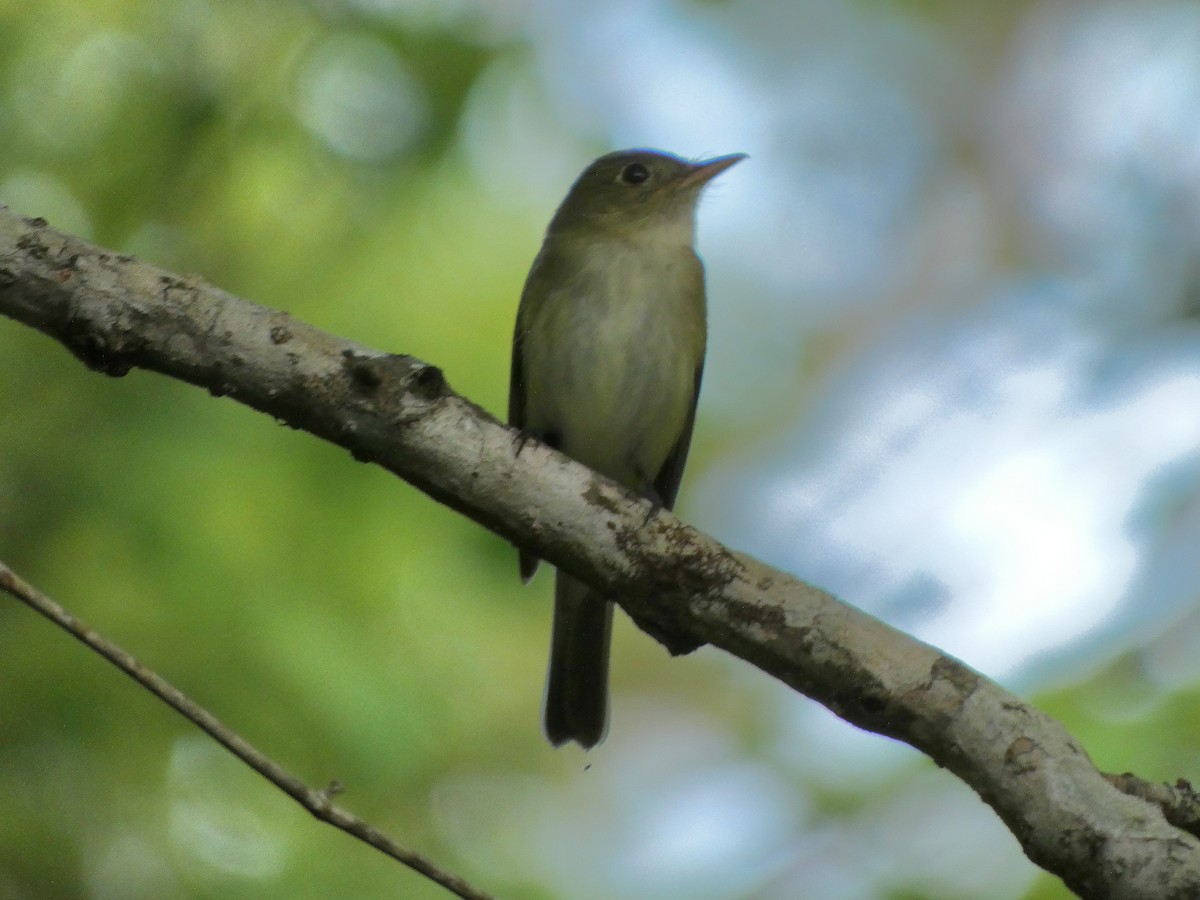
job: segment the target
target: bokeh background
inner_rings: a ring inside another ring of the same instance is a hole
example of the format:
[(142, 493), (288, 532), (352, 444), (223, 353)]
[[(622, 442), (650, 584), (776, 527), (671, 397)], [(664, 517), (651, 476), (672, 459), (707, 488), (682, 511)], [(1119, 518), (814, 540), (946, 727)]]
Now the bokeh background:
[[(654, 146), (693, 156), (745, 151), (752, 157), (714, 184), (700, 212), (700, 246), (709, 268), (712, 337), (704, 394), (679, 512), (720, 539), (811, 580), (960, 657), (1063, 719), (1102, 767), (1162, 780), (1200, 775), (1200, 304), (1200, 3), (1024, 0), (617, 0), (257, 0), (10, 0), (0, 3), (0, 203), (361, 341), (441, 365), (454, 387), (498, 414), (505, 410), (510, 329), (522, 281), (553, 208), (587, 160), (614, 147)], [(676, 661), (624, 621), (617, 627), (611, 736), (594, 754), (551, 750), (540, 737), (539, 710), (548, 636), (550, 577), (519, 587), (512, 548), (392, 477), (229, 401), (142, 371), (114, 381), (88, 372), (50, 339), (0, 320), (0, 557), (315, 786), (339, 778), (347, 807), (504, 898), (1064, 898), (1065, 888), (1027, 862), (997, 818), (970, 791), (907, 747), (861, 732), (711, 647)], [(14, 601), (0, 602), (0, 899), (444, 897), (440, 890), (310, 818), (158, 703)]]

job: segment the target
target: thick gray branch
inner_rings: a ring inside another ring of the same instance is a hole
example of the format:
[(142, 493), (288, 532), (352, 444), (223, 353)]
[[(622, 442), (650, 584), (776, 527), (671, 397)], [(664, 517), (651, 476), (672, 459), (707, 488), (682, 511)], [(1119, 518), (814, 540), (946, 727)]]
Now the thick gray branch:
[(449, 390), (439, 370), (410, 357), (389, 355), (334, 337), (275, 311), (241, 300), (193, 278), (180, 277), (83, 242), (0, 209), (0, 312), (55, 337), (93, 368), (117, 376), (135, 366), (155, 370), (230, 397), (348, 449), (357, 459), (377, 463), (485, 526), (617, 596), (640, 624), (671, 645), (699, 638), (742, 658), (863, 728), (907, 742), (964, 780), (1002, 817), (1033, 861), (1058, 875), (1082, 897), (1137, 899), (1200, 897), (1200, 842), (1169, 824), (1157, 807), (1114, 788), (1061, 725), (956, 661), (815, 588), (720, 544), (559, 454), (531, 441), (517, 456), (513, 433), (489, 414)]

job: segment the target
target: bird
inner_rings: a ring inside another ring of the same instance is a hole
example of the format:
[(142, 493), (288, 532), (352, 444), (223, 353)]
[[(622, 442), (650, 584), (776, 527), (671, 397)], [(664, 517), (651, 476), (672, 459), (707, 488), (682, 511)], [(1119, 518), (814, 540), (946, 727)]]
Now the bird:
[[(696, 208), (704, 186), (746, 156), (739, 153), (694, 162), (657, 150), (634, 149), (611, 152), (593, 161), (574, 182), (550, 222), (523, 288), (514, 329), (508, 419), (525, 440), (534, 437), (649, 500), (655, 508), (673, 509), (690, 444), (704, 365), (707, 337), (704, 266), (694, 250)], [(574, 741), (587, 751), (605, 739), (608, 722), (608, 687), (613, 601), (560, 570), (556, 577), (551, 646), (543, 708), (543, 730), (554, 747)], [(521, 549), (518, 568), (526, 583), (538, 568), (538, 558)]]

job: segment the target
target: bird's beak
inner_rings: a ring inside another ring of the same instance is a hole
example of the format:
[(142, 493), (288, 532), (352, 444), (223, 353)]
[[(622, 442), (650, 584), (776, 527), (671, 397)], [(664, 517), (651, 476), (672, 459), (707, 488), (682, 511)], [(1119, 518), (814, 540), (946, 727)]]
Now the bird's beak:
[(745, 153), (736, 153), (699, 162), (694, 164), (691, 172), (685, 176), (682, 182), (682, 186), (702, 186), (721, 173), (747, 157)]

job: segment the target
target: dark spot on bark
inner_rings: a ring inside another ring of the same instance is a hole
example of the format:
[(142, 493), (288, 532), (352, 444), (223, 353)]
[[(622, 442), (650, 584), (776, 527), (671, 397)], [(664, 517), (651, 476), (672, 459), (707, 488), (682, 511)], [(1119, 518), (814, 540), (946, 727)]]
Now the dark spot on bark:
[(103, 337), (93, 331), (84, 323), (77, 319), (72, 319), (67, 321), (62, 330), (62, 341), (67, 348), (91, 370), (112, 377), (122, 377), (127, 374), (133, 366), (127, 355), (117, 351), (107, 343)]
[(17, 248), (22, 251), (27, 253), (35, 259), (44, 259), (48, 254), (47, 248), (36, 234), (25, 234), (20, 237), (17, 242)]
[(447, 384), (442, 370), (434, 366), (424, 365), (417, 369), (412, 376), (412, 384), (415, 392), (424, 399), (429, 400), (436, 399), (444, 394)]
[(885, 699), (879, 696), (868, 694), (861, 698), (860, 706), (864, 713), (873, 717), (877, 716), (883, 712), (887, 705)]
[(107, 376), (116, 378), (123, 377), (128, 374), (133, 367), (132, 363), (118, 355), (113, 355), (105, 359), (98, 371)]
[(354, 460), (358, 462), (368, 462), (369, 458), (356, 439), (358, 432), (358, 424), (351, 420), (343, 420), (338, 424), (337, 429), (338, 436)]
[(383, 379), (379, 370), (380, 358), (360, 356), (352, 350), (348, 349), (343, 351), (344, 365), (352, 381), (357, 388), (365, 392), (370, 392), (379, 387)]
[(1025, 735), (1012, 741), (1005, 751), (1005, 765), (1011, 767), (1019, 774), (1031, 771), (1036, 768), (1036, 760), (1032, 755), (1037, 749), (1037, 743)]
[(946, 681), (950, 683), (964, 701), (979, 688), (980, 676), (956, 660), (948, 657), (940, 657), (931, 668), (931, 681)]
[[(591, 478), (583, 494), (584, 499), (591, 505), (616, 515), (619, 509), (619, 498), (608, 494), (604, 488), (604, 484), (599, 478)], [(618, 546), (627, 553), (633, 553), (636, 549), (637, 531), (635, 530), (624, 540), (618, 537)]]
[(289, 342), (293, 336), (290, 330), (285, 325), (276, 325), (270, 329), (269, 334), (271, 342), (276, 345), (281, 345)]
[(43, 228), (48, 226), (48, 223), (46, 219), (42, 217), (33, 217), (25, 220), (30, 227), (39, 228)]
[[(727, 603), (725, 609), (729, 620), (732, 626), (740, 630), (750, 627), (761, 628), (767, 631), (769, 638), (779, 636), (787, 626), (783, 609), (776, 606), (765, 606), (749, 603)], [(810, 628), (796, 629), (802, 642), (810, 638)]]
[(901, 709), (922, 708), (930, 721), (947, 723), (960, 713), (966, 701), (980, 686), (980, 676), (957, 661), (948, 657), (938, 657), (930, 666), (928, 680), (897, 698), (897, 707)]

